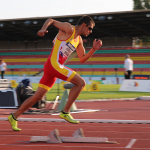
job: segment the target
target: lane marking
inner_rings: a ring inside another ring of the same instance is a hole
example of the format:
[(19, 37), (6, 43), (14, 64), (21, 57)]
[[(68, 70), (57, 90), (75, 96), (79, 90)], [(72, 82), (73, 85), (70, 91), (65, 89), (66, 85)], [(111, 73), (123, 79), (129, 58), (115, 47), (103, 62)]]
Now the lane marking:
[(131, 148), (133, 146), (137, 139), (131, 139), (127, 146), (124, 148)]
[[(124, 124), (150, 124), (150, 120), (123, 120), (107, 119), (75, 119), (81, 122), (79, 123), (109, 123)], [(63, 119), (51, 118), (19, 118), (18, 121), (29, 122), (67, 122), (67, 121)], [(7, 121), (8, 119), (4, 117), (0, 117), (0, 121)]]
[[(134, 127), (139, 128), (145, 128), (143, 129), (147, 128), (150, 128), (150, 126), (146, 127), (141, 127), (141, 124), (140, 126), (137, 124), (126, 124), (128, 125), (122, 124), (120, 127), (120, 124), (115, 125), (117, 126), (113, 126), (113, 128), (118, 128), (118, 126), (121, 128), (128, 128), (126, 127), (131, 128), (136, 128)], [(53, 122), (54, 124), (50, 124), (47, 122), (43, 122), (37, 123), (35, 121), (36, 125), (43, 126), (43, 124), (43, 123), (47, 123), (48, 124), (44, 124), (44, 125), (49, 126), (56, 126), (54, 127), (59, 126), (63, 126), (58, 124), (55, 124), (56, 122)], [(102, 125), (101, 123), (101, 127), (108, 128), (112, 127), (112, 125), (110, 124), (106, 126), (107, 125)], [(94, 128), (93, 127), (92, 123), (91, 125), (82, 124), (82, 127), (88, 127), (86, 126), (90, 127)], [(0, 122), (1, 125), (5, 125), (6, 124), (7, 125), (8, 124), (5, 120), (4, 122)], [(22, 121), (18, 123), (21, 125), (25, 125), (23, 121)], [(35, 126), (34, 122), (33, 124), (28, 122), (30, 126), (31, 125), (34, 125)], [(95, 124), (94, 125), (95, 128), (100, 126)], [(71, 125), (73, 126), (77, 126), (79, 125), (73, 124)], [(62, 125), (64, 126), (69, 126), (65, 124), (64, 124)]]

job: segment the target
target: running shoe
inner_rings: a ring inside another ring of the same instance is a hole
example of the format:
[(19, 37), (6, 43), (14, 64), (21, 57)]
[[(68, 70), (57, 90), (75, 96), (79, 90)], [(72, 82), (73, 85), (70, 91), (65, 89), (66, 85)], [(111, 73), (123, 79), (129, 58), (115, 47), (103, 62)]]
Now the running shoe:
[(77, 124), (81, 122), (74, 120), (74, 118), (68, 113), (69, 114), (65, 114), (61, 112), (62, 113), (58, 116), (63, 119), (64, 119), (70, 123), (72, 123)]
[(8, 121), (10, 122), (11, 126), (14, 131), (20, 131), (21, 129), (17, 127), (17, 121), (14, 117), (12, 113), (11, 115), (8, 116)]

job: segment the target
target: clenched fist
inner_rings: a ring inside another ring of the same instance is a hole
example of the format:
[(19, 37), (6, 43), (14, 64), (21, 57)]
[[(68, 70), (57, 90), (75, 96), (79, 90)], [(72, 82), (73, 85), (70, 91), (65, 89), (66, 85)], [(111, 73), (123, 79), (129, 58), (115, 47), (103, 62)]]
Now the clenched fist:
[(37, 34), (39, 36), (44, 36), (46, 32), (47, 33), (49, 32), (47, 30), (39, 30)]
[(93, 47), (96, 51), (97, 50), (102, 46), (102, 41), (100, 39), (96, 40), (96, 38), (93, 42)]

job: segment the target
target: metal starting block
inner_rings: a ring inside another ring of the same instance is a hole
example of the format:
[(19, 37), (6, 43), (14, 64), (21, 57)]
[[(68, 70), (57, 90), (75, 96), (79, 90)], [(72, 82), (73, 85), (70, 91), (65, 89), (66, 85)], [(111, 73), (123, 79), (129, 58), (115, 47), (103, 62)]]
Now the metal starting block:
[(40, 142), (55, 143), (99, 143), (114, 144), (118, 142), (114, 141), (108, 141), (108, 138), (104, 137), (85, 137), (83, 132), (82, 128), (81, 128), (77, 130), (73, 133), (73, 137), (68, 137), (60, 136), (59, 133), (58, 129), (55, 129), (51, 132), (50, 133), (48, 136), (32, 136), (30, 140), (30, 142)]

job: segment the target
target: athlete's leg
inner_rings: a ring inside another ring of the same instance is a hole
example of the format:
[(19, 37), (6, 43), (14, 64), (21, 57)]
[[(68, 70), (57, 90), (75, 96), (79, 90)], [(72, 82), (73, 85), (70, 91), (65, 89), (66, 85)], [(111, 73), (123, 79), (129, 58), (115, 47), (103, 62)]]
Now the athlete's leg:
[(83, 78), (76, 73), (74, 77), (72, 78), (70, 82), (74, 84), (74, 85), (71, 89), (69, 93), (68, 100), (63, 110), (65, 112), (70, 112), (71, 107), (73, 103), (79, 95), (82, 90), (84, 87), (86, 83), (85, 82)]
[(37, 90), (34, 94), (34, 95), (25, 100), (20, 107), (14, 114), (14, 116), (16, 119), (25, 111), (30, 107), (32, 106), (37, 102), (42, 99), (42, 98), (47, 92), (47, 90), (43, 88), (39, 87), (38, 88)]
[(45, 88), (38, 87), (38, 88), (34, 95), (30, 97), (26, 100), (24, 102), (20, 107), (15, 113), (8, 116), (8, 119), (10, 123), (13, 130), (15, 131), (19, 131), (22, 129), (18, 128), (17, 119), (22, 113), (30, 107), (34, 105), (37, 101), (41, 100), (44, 95), (45, 95), (48, 90), (44, 89)]
[(74, 118), (70, 115), (69, 111), (70, 113), (70, 109), (73, 103), (76, 99), (84, 87), (85, 86), (85, 82), (83, 78), (82, 78), (77, 74), (73, 75), (75, 76), (69, 81), (72, 82), (74, 85), (71, 89), (69, 93), (68, 100), (63, 110), (59, 116), (60, 116), (60, 118), (64, 119), (71, 123), (79, 123), (79, 121), (74, 120)]
[(53, 70), (50, 69), (53, 69), (49, 66), (50, 65), (46, 63), (44, 66), (44, 74), (39, 83), (37, 91), (34, 94), (34, 95), (25, 100), (23, 104), (20, 107), (15, 113), (10, 115), (9, 117), (8, 115), (8, 119), (10, 123), (13, 130), (15, 131), (19, 131), (22, 130), (17, 127), (17, 118), (26, 110), (32, 106), (37, 102), (42, 99), (42, 98), (53, 85), (55, 82), (57, 78), (53, 75)]
[(60, 118), (64, 119), (71, 123), (79, 123), (79, 121), (74, 120), (72, 116), (71, 116), (69, 112), (70, 112), (70, 109), (73, 103), (76, 99), (82, 90), (85, 85), (85, 83), (84, 79), (79, 76), (76, 72), (69, 68), (64, 66), (62, 69), (59, 65), (55, 67), (57, 69), (53, 69), (52, 73), (54, 73), (57, 78), (68, 81), (74, 84), (74, 87), (70, 90), (67, 103), (66, 104), (63, 110), (60, 114)]

